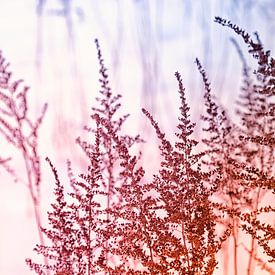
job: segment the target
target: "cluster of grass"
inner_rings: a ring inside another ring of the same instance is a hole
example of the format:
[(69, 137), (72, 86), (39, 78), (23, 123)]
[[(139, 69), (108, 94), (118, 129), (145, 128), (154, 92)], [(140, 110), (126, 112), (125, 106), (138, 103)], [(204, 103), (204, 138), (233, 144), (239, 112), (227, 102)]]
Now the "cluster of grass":
[[(145, 177), (146, 166), (140, 164), (141, 154), (134, 154), (132, 148), (143, 141), (140, 136), (130, 136), (123, 133), (122, 128), (128, 116), (118, 116), (121, 95), (114, 95), (110, 87), (107, 72), (97, 39), (95, 42), (98, 54), (101, 89), (97, 98), (98, 106), (92, 108), (91, 120), (93, 125), (85, 128), (91, 140), (76, 139), (87, 158), (87, 168), (81, 175), (75, 176), (70, 162), (68, 162), (68, 177), (72, 192), (67, 193), (51, 160), (47, 159), (55, 180), (55, 199), (48, 214), (49, 226), (41, 227), (39, 209), (40, 163), (37, 145), (39, 141), (38, 132), (46, 107), (37, 121), (32, 122), (28, 115), (26, 87), (20, 90), (17, 82), (12, 82), (4, 59), (0, 57), (0, 134), (22, 154), (26, 169), (27, 181), (33, 203), (41, 243), (35, 246), (35, 251), (44, 257), (44, 264), (36, 263), (30, 259), (25, 260), (30, 268), (38, 274), (185, 274), (213, 274), (218, 266), (218, 253), (232, 240), (234, 274), (238, 274), (238, 253), (241, 248), (248, 252), (247, 275), (254, 274), (255, 264), (270, 273), (275, 274), (271, 267), (275, 260), (275, 250), (271, 247), (275, 234), (273, 223), (266, 222), (262, 217), (274, 215), (274, 207), (263, 199), (268, 194), (274, 197), (275, 139), (274, 135), (275, 125), (275, 61), (264, 48), (257, 34), (254, 39), (243, 30), (229, 21), (216, 17), (215, 21), (234, 30), (248, 47), (248, 51), (257, 61), (257, 67), (252, 73), (245, 60), (238, 44), (234, 41), (243, 65), (243, 83), (239, 98), (236, 114), (242, 122), (241, 126), (230, 119), (223, 107), (218, 104), (213, 96), (206, 73), (198, 59), (196, 63), (205, 86), (204, 103), (205, 109), (201, 118), (204, 126), (202, 140), (196, 140), (193, 136), (195, 124), (191, 121), (181, 74), (175, 73), (180, 100), (179, 115), (175, 142), (171, 142), (159, 126), (155, 118), (147, 110), (141, 109), (155, 130), (159, 143), (159, 152), (162, 159), (158, 171), (149, 182)], [(11, 160), (2, 156), (0, 165), (16, 177), (16, 173), (10, 165)], [(248, 235), (248, 244), (241, 243), (240, 233)], [(201, 151), (197, 149), (199, 144), (203, 144)]]

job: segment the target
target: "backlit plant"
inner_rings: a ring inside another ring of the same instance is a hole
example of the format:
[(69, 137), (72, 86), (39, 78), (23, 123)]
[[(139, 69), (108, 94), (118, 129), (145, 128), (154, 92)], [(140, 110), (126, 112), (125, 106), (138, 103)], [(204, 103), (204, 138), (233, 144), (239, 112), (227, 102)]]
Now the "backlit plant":
[[(69, 192), (65, 191), (66, 187), (61, 181), (57, 170), (50, 159), (46, 158), (55, 179), (54, 201), (48, 215), (49, 226), (43, 228), (37, 215), (37, 223), (40, 235), (40, 244), (36, 245), (35, 251), (45, 259), (42, 265), (30, 259), (25, 260), (30, 268), (38, 274), (161, 274), (212, 275), (218, 267), (218, 254), (232, 239), (233, 271), (237, 275), (239, 267), (238, 256), (242, 248), (248, 254), (247, 275), (254, 274), (254, 263), (273, 275), (272, 264), (275, 260), (275, 251), (272, 245), (275, 235), (273, 222), (274, 206), (264, 201), (265, 195), (274, 196), (275, 131), (275, 61), (264, 48), (257, 33), (254, 40), (243, 30), (229, 21), (216, 17), (215, 21), (234, 30), (243, 40), (258, 63), (257, 68), (252, 74), (239, 47), (234, 41), (243, 65), (243, 84), (236, 113), (241, 123), (234, 122), (213, 95), (206, 73), (197, 58), (196, 63), (205, 87), (204, 101), (205, 111), (201, 116), (204, 127), (202, 140), (195, 140), (194, 133), (196, 124), (192, 122), (189, 112), (190, 108), (186, 100), (186, 93), (180, 73), (175, 73), (180, 101), (178, 122), (175, 143), (167, 137), (152, 114), (143, 108), (142, 112), (154, 128), (159, 143), (160, 167), (151, 180), (147, 179), (145, 164), (141, 165), (139, 153), (135, 153), (135, 145), (143, 141), (139, 135), (132, 137), (123, 133), (123, 127), (128, 115), (119, 116), (121, 95), (114, 95), (111, 89), (98, 41), (95, 41), (98, 55), (101, 90), (96, 100), (99, 106), (92, 108), (91, 125), (85, 127), (90, 139), (77, 138), (77, 142), (86, 156), (87, 162), (86, 169), (78, 177), (74, 176), (72, 164), (68, 162)], [(37, 147), (39, 140), (37, 132), (45, 111), (37, 121), (33, 122), (28, 118), (27, 89), (18, 90), (19, 82), (11, 83), (5, 60), (0, 56), (0, 104), (0, 132), (22, 155), (25, 162), (28, 182), (36, 213), (39, 205), (40, 168)], [(0, 156), (0, 165), (12, 174), (16, 175), (9, 156)], [(249, 243), (241, 243), (241, 234), (249, 236)], [(269, 222), (263, 219), (264, 215), (270, 217)]]

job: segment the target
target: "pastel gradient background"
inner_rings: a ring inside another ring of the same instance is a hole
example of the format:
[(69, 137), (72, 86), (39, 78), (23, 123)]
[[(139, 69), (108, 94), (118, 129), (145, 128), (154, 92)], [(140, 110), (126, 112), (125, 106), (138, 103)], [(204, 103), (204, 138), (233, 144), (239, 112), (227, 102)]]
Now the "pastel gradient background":
[[(140, 112), (143, 106), (152, 113), (166, 132), (172, 135), (175, 129), (179, 101), (177, 97), (177, 84), (174, 78), (174, 72), (178, 71), (182, 73), (193, 120), (198, 122), (196, 136), (200, 136), (199, 118), (201, 113), (203, 89), (194, 61), (197, 56), (206, 70), (217, 98), (228, 110), (234, 118), (234, 104), (240, 85), (241, 64), (235, 49), (230, 41), (233, 32), (214, 23), (214, 17), (219, 16), (229, 19), (251, 33), (258, 32), (265, 47), (274, 53), (275, 15), (275, 2), (271, 0), (245, 0), (241, 1), (229, 0), (128, 0), (81, 0), (0, 0), (0, 48), (11, 65), (15, 80), (22, 77), (31, 89), (29, 94), (30, 110), (34, 117), (39, 113), (45, 101), (50, 105), (40, 132), (40, 153), (42, 157), (42, 210), (46, 224), (46, 212), (50, 204), (54, 182), (44, 159), (47, 155), (52, 158), (66, 183), (66, 159), (71, 159), (76, 168), (84, 164), (79, 150), (75, 144), (75, 138), (83, 133), (81, 127), (89, 122), (90, 109), (99, 88), (97, 53), (93, 42), (95, 38), (99, 39), (106, 65), (109, 69), (113, 92), (122, 94), (123, 111), (131, 114), (126, 130), (131, 133), (140, 132), (147, 141), (144, 153), (144, 161), (151, 164), (150, 168), (153, 173), (158, 161), (155, 152), (157, 146), (153, 131)], [(28, 189), (22, 184), (13, 182), (11, 178), (0, 170), (0, 275), (31, 274), (25, 263), (25, 257), (35, 257), (32, 250), (38, 239)], [(0, 138), (0, 152), (10, 154), (9, 148), (4, 147)], [(266, 274), (259, 270), (257, 274)], [(221, 269), (216, 274), (223, 274)]]

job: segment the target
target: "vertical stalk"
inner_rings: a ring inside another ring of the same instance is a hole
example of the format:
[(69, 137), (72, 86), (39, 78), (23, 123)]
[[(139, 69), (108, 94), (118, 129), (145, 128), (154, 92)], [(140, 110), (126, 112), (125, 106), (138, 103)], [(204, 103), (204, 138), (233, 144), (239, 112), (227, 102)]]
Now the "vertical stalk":
[(228, 251), (229, 249), (228, 244), (229, 246), (228, 240), (224, 243), (224, 247), (222, 248), (223, 258), (223, 273), (224, 275), (228, 275), (228, 259), (229, 255)]
[(186, 239), (184, 234), (185, 228), (184, 229), (184, 224), (182, 221), (182, 235), (184, 247), (186, 252), (186, 256), (187, 262), (188, 270), (190, 270), (190, 261), (189, 254), (186, 242)]
[[(247, 269), (247, 275), (252, 275), (254, 273), (253, 271), (254, 255), (254, 251), (255, 253), (257, 243), (255, 241), (255, 237), (254, 239), (252, 235), (251, 237), (251, 241), (250, 246), (249, 257)], [(257, 210), (258, 208), (259, 203), (260, 199), (260, 188), (258, 188), (256, 196), (255, 205), (254, 209), (251, 210)], [(256, 214), (255, 215), (254, 213), (253, 218), (255, 218)]]
[[(255, 272), (253, 270), (254, 256), (254, 251), (255, 253), (257, 242), (256, 244), (255, 239), (252, 235), (251, 240), (250, 247), (248, 264), (247, 269), (247, 275), (251, 275)], [(255, 203), (254, 208), (252, 203), (252, 211), (257, 211), (260, 201), (260, 196), (261, 190), (259, 186), (256, 191), (256, 193)], [(265, 166), (264, 159), (264, 149), (260, 148), (260, 170), (264, 171)], [(253, 212), (253, 218), (256, 218), (257, 214)], [(266, 121), (265, 120), (263, 124), (266, 125)]]
[[(37, 196), (34, 192), (33, 188), (33, 184), (31, 174), (31, 170), (29, 166), (28, 159), (25, 146), (22, 143), (23, 156), (25, 164), (26, 171), (28, 180), (28, 186), (31, 197), (34, 210), (34, 213), (36, 225), (40, 243), (43, 247), (45, 244), (44, 237), (42, 232), (41, 230), (42, 224), (41, 220), (40, 203), (38, 197), (38, 193)], [(47, 257), (44, 254), (43, 259), (44, 257), (44, 263), (47, 267), (49, 264)], [(50, 274), (48, 270), (47, 269), (46, 274), (48, 275)]]
[[(237, 258), (238, 250), (238, 223), (237, 218), (233, 217), (232, 219), (233, 227), (232, 233), (233, 241), (233, 263), (234, 275), (237, 275), (238, 273), (238, 256)], [(231, 205), (232, 209), (234, 209), (235, 203), (234, 204), (234, 199), (231, 194), (230, 197)], [(232, 182), (229, 183), (232, 184)]]
[(250, 243), (251, 249), (249, 252), (249, 259), (247, 269), (247, 275), (252, 275), (253, 273), (252, 269), (253, 261), (253, 256), (255, 249), (256, 245), (255, 247), (255, 240), (252, 236), (251, 241), (251, 245)]
[[(89, 220), (88, 235), (88, 239), (87, 241), (89, 242), (88, 247), (89, 247), (88, 252), (88, 274), (86, 275), (91, 275), (91, 221), (92, 219), (91, 206), (90, 205), (89, 209)], [(91, 205), (92, 199), (91, 201), (91, 196), (89, 200), (90, 204)], [(89, 195), (90, 197), (90, 194)]]
[(233, 217), (233, 249), (234, 265), (234, 275), (237, 275), (238, 273), (238, 256), (237, 258), (238, 250), (238, 230), (235, 219)]

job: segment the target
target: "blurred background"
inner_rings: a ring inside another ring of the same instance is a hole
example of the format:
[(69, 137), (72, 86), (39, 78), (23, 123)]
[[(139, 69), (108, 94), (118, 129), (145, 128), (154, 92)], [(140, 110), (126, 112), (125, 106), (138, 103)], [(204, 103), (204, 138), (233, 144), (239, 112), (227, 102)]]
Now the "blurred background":
[[(177, 93), (177, 84), (173, 73), (178, 70), (182, 75), (193, 120), (197, 122), (196, 136), (200, 136), (199, 120), (203, 105), (203, 85), (194, 61), (197, 56), (206, 70), (213, 88), (213, 92), (234, 119), (234, 106), (241, 82), (240, 73), (242, 68), (236, 49), (230, 41), (230, 37), (235, 37), (245, 51), (242, 41), (231, 31), (214, 23), (214, 17), (219, 16), (232, 21), (250, 33), (258, 32), (265, 47), (274, 53), (275, 15), (275, 0), (269, 0), (105, 0), (98, 1), (93, 0), (0, 0), (0, 49), (9, 62), (15, 79), (23, 79), (31, 89), (29, 94), (30, 110), (34, 117), (38, 115), (45, 101), (50, 105), (40, 132), (41, 140), (39, 147), (42, 158), (51, 157), (61, 171), (66, 168), (65, 161), (69, 158), (81, 165), (75, 150), (75, 138), (82, 134), (83, 125), (89, 124), (90, 110), (99, 89), (97, 56), (94, 39), (98, 37), (109, 74), (113, 92), (122, 94), (122, 112), (132, 114), (124, 131), (134, 134), (139, 132), (147, 142), (144, 159), (151, 162), (153, 172), (157, 156), (153, 153), (157, 148), (154, 132), (141, 114), (141, 108), (144, 107), (151, 112), (168, 134), (172, 135), (175, 130), (179, 99)], [(32, 249), (38, 238), (33, 222), (32, 206), (29, 200), (28, 190), (22, 185), (14, 183), (9, 177), (1, 172), (0, 193), (0, 274), (6, 275), (19, 274), (31, 274), (25, 264), (25, 258), (33, 255)], [(47, 168), (42, 160), (43, 171), (42, 210), (46, 214), (54, 184)], [(0, 152), (3, 147), (0, 140)]]

